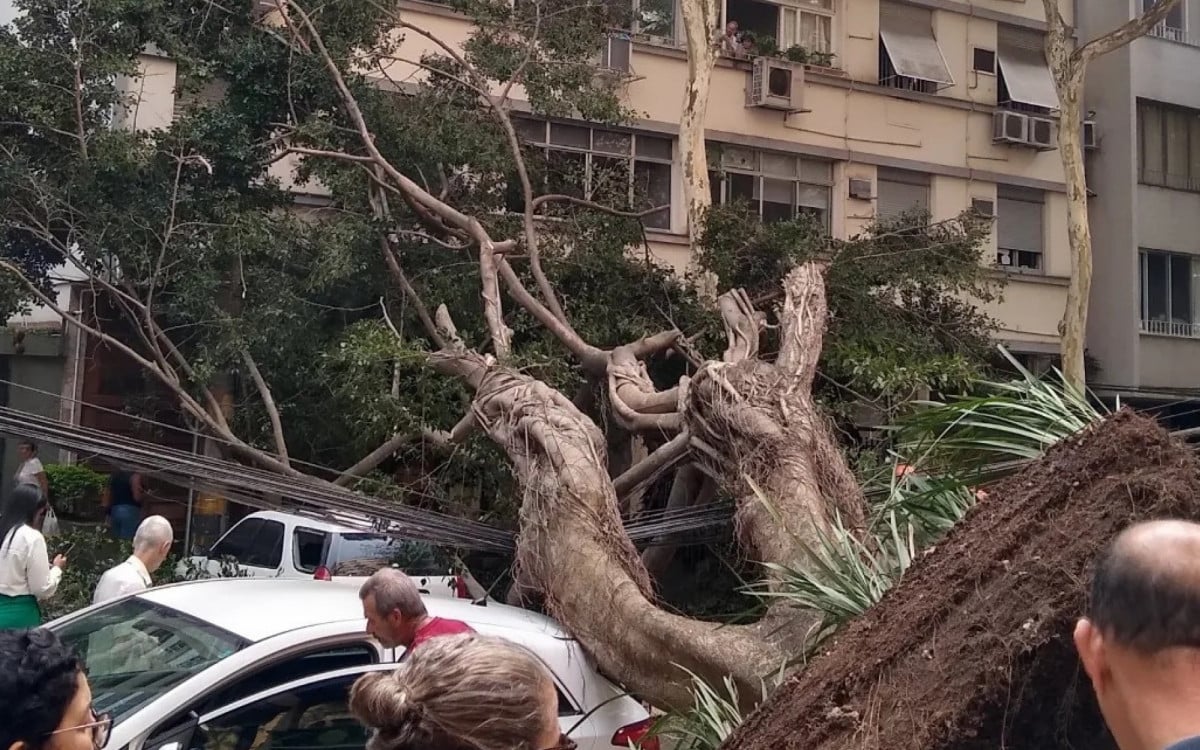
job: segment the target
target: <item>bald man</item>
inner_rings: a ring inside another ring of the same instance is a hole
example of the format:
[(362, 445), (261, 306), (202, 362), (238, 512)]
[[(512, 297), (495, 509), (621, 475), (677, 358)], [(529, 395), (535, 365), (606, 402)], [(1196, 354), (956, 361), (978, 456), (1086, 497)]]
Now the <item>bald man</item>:
[(105, 572), (99, 580), (94, 594), (93, 605), (99, 603), (145, 590), (152, 585), (151, 575), (163, 564), (169, 555), (173, 541), (173, 530), (168, 520), (161, 516), (146, 517), (137, 528), (133, 540), (133, 553), (128, 559)]
[(1091, 680), (1104, 717), (1121, 750), (1200, 750), (1200, 524), (1182, 521), (1156, 521), (1134, 525), (1120, 534), (1099, 557), (1094, 575), (1088, 616), (1078, 621), (1073, 637), (1084, 668)]

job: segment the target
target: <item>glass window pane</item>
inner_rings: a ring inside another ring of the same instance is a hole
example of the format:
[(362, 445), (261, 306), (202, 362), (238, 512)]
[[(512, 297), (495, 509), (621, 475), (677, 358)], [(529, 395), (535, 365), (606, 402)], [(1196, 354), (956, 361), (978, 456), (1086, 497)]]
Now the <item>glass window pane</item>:
[(1148, 320), (1155, 321), (1168, 321), (1168, 266), (1166, 254), (1161, 253), (1146, 253), (1146, 297), (1145, 306)]
[(638, 135), (636, 139), (635, 148), (636, 155), (640, 156), (668, 161), (672, 160), (673, 154), (673, 143), (671, 139), (642, 135)]
[(255, 539), (253, 548), (246, 555), (243, 560), (245, 564), (265, 568), (275, 568), (281, 565), (282, 559), (284, 532), (284, 524), (274, 521), (264, 521)]
[(549, 151), (547, 159), (547, 188), (550, 193), (565, 194), (580, 198), (584, 198), (584, 188), (586, 181), (586, 154), (577, 152)]
[(593, 135), (593, 151), (615, 154), (630, 154), (632, 136), (626, 133), (599, 130), (594, 130)]
[(675, 0), (641, 0), (638, 6), (638, 33), (674, 40), (674, 32)]
[(623, 208), (627, 206), (629, 199), (629, 162), (628, 158), (597, 156), (593, 156), (589, 187), (590, 199), (616, 207)]
[(787, 50), (794, 46), (799, 44), (799, 13), (796, 9), (790, 8), (783, 8), (780, 16), (779, 45), (782, 50)]
[(636, 207), (641, 210), (662, 206), (669, 208), (646, 216), (643, 220), (648, 227), (670, 229), (671, 179), (671, 165), (653, 162), (638, 162), (634, 165), (634, 187)]
[(762, 178), (762, 217), (764, 222), (788, 221), (795, 217), (794, 201), (795, 187), (795, 181), (766, 178)]
[(722, 178), (721, 173), (711, 170), (709, 172), (710, 192), (713, 205), (722, 205), (725, 201), (722, 191)]
[(751, 171), (758, 171), (758, 154), (754, 150), (725, 146), (721, 150), (721, 164), (726, 167)]
[(1170, 290), (1171, 320), (1175, 323), (1191, 323), (1191, 257), (1182, 255), (1171, 255), (1170, 260)]
[(1189, 183), (1189, 189), (1200, 189), (1200, 116), (1193, 114), (1189, 119), (1189, 152), (1190, 156), (1188, 177)]
[(757, 183), (759, 178), (756, 176), (733, 173), (728, 173), (726, 177), (728, 194), (728, 202), (732, 203), (738, 200), (744, 200), (757, 208)]
[(1166, 169), (1169, 185), (1173, 187), (1186, 188), (1189, 163), (1188, 149), (1189, 133), (1188, 115), (1178, 110), (1171, 110), (1166, 113)]
[(585, 149), (589, 148), (589, 137), (590, 133), (589, 128), (555, 123), (550, 124), (550, 142), (553, 144)]
[(1140, 108), (1141, 112), (1140, 122), (1141, 130), (1141, 160), (1142, 180), (1147, 183), (1160, 184), (1165, 178), (1162, 110), (1158, 107), (1148, 104), (1142, 104)]
[(799, 184), (798, 206), (828, 211), (830, 204), (830, 188), (822, 186)]
[(761, 156), (763, 173), (778, 176), (792, 178), (798, 175), (797, 156), (764, 151)]
[(813, 182), (832, 183), (832, 162), (828, 161), (806, 158), (802, 158), (800, 166), (800, 176), (802, 181), (809, 182)]
[(321, 565), (325, 542), (327, 537), (325, 533), (309, 529), (297, 528), (294, 533), (294, 564), (297, 569), (304, 572), (313, 572)]
[(800, 12), (800, 18), (799, 43), (810, 51), (829, 52), (832, 48), (832, 20), (829, 16), (806, 12)]
[(522, 119), (514, 119), (514, 127), (521, 139), (530, 143), (545, 143), (546, 137), (546, 123), (541, 121)]

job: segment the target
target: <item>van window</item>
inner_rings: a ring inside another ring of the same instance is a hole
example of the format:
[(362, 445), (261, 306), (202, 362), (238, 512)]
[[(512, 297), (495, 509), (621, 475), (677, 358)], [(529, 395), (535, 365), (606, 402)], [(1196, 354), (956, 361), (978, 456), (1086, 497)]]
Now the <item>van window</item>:
[(325, 533), (311, 529), (297, 527), (293, 535), (293, 562), (296, 569), (303, 572), (312, 573), (321, 565), (322, 554), (327, 537)]
[(334, 575), (369, 575), (382, 567), (391, 566), (398, 567), (410, 576), (445, 576), (453, 573), (454, 565), (453, 557), (429, 543), (370, 533), (341, 533), (336, 536), (325, 564)]

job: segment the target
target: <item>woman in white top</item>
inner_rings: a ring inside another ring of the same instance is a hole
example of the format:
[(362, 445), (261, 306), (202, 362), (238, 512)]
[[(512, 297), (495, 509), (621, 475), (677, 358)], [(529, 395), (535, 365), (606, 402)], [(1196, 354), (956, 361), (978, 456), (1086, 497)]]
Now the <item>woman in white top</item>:
[(20, 461), (15, 477), (15, 485), (31, 484), (40, 488), (43, 497), (49, 498), (48, 479), (44, 467), (37, 455), (38, 451), (36, 444), (30, 441), (23, 441), (18, 444), (18, 457)]
[(0, 630), (37, 627), (42, 622), (38, 601), (54, 594), (61, 579), (66, 560), (61, 554), (49, 562), (45, 539), (35, 527), (38, 513), (44, 508), (38, 486), (25, 484), (14, 488), (0, 516)]

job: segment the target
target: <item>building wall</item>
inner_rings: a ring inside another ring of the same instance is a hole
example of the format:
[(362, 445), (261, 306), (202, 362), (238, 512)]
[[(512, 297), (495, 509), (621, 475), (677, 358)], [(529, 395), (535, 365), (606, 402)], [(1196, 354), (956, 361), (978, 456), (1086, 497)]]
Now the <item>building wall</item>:
[[(28, 331), (23, 342), (24, 349), (20, 354), (14, 351), (11, 328), (0, 328), (0, 381), (0, 405), (54, 419), (59, 418), (60, 400), (58, 394), (62, 386), (64, 371), (63, 340), (57, 332)], [(17, 468), (16, 444), (21, 438), (17, 436), (0, 435), (0, 465), (3, 481), (0, 485), (0, 497), (6, 497)], [(40, 458), (46, 464), (61, 461), (64, 457), (58, 450), (50, 446), (40, 446)]]
[[(1095, 270), (1089, 317), (1088, 348), (1102, 365), (1098, 383), (1121, 390), (1200, 389), (1200, 339), (1141, 333), (1140, 248), (1200, 255), (1200, 194), (1139, 184), (1139, 144), (1137, 100), (1146, 99), (1200, 110), (1200, 88), (1195, 85), (1195, 70), (1200, 63), (1200, 46), (1148, 36), (1097, 60), (1089, 71), (1086, 102), (1099, 124), (1100, 149), (1088, 157), (1089, 186), (1097, 194), (1089, 201)], [(1080, 18), (1081, 39), (1090, 39), (1129, 20), (1141, 5), (1134, 2), (1083, 3)], [(1195, 42), (1200, 26), (1200, 0), (1184, 0), (1188, 39)]]

